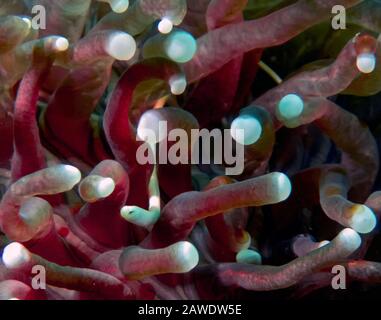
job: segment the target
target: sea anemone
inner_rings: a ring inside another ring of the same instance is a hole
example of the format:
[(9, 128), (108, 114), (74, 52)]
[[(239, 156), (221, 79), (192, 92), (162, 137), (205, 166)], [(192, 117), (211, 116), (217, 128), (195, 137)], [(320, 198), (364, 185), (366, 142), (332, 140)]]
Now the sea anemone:
[[(381, 119), (377, 104), (381, 87), (381, 3), (373, 0), (75, 0), (10, 0), (0, 2), (0, 228), (1, 234), (0, 299), (246, 299), (303, 298), (328, 294), (334, 300), (340, 294), (331, 287), (337, 265), (344, 267), (351, 296), (359, 296), (358, 283), (366, 293), (381, 282), (381, 256), (377, 247), (381, 239), (377, 224), (381, 211), (378, 139)], [(242, 163), (240, 172), (229, 171), (234, 163), (226, 155), (229, 146)], [(338, 18), (332, 9), (339, 6), (345, 18), (343, 28), (334, 28), (331, 20)], [(137, 155), (144, 149), (152, 161), (142, 164)], [(208, 144), (200, 138), (204, 132), (213, 132), (214, 140)], [(216, 148), (221, 131), (229, 134), (220, 136), (224, 149)], [(185, 140), (185, 149), (181, 149), (176, 138)], [(178, 151), (168, 158), (169, 148)], [(210, 162), (198, 161), (207, 155)], [(197, 143), (192, 138), (197, 130)]]

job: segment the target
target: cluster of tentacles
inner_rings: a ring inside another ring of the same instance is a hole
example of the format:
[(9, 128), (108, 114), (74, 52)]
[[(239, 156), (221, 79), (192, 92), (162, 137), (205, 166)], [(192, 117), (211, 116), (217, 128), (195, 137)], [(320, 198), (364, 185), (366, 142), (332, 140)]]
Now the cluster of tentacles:
[[(367, 252), (377, 234), (377, 220), (381, 212), (381, 193), (374, 187), (379, 168), (378, 146), (374, 135), (358, 117), (337, 104), (336, 96), (343, 93), (360, 96), (375, 94), (381, 90), (381, 40), (376, 38), (381, 31), (381, 4), (377, 1), (345, 0), (278, 0), (253, 19), (247, 17), (247, 10), (256, 0), (10, 0), (0, 2), (0, 224), (1, 230), (0, 299), (200, 299), (254, 297), (287, 290), (287, 297), (299, 297), (331, 285), (332, 266), (345, 266), (348, 282), (381, 283), (381, 254), (368, 261)], [(139, 165), (135, 154), (143, 142), (136, 138), (140, 129), (149, 128), (156, 130), (160, 120), (168, 121), (169, 129), (219, 129), (240, 128), (246, 131), (243, 141), (245, 155), (243, 172), (238, 176), (225, 175), (226, 163)], [(343, 5), (347, 10), (349, 23), (355, 23), (361, 32), (352, 34), (334, 60), (317, 61), (282, 78), (262, 59), (266, 49), (284, 44), (317, 25), (330, 22), (334, 5)], [(253, 94), (259, 70), (273, 77), (274, 86), (259, 96)], [(37, 4), (46, 9), (46, 28), (34, 28), (33, 9)], [(35, 266), (42, 266), (46, 272), (46, 289), (34, 289)]]

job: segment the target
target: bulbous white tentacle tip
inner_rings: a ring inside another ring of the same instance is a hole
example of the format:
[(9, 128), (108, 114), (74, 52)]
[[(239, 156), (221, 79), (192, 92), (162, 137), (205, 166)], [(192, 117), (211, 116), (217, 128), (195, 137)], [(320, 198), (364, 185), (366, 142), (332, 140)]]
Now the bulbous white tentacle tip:
[(53, 212), (52, 208), (49, 203), (45, 200), (41, 198), (37, 197), (31, 197), (23, 202), (19, 210), (19, 215), (28, 226), (33, 227), (38, 227), (43, 224), (45, 225), (51, 219)]
[(151, 207), (155, 207), (160, 208), (160, 197), (156, 195), (154, 195), (149, 198), (149, 205), (150, 209)]
[(255, 250), (245, 249), (246, 250), (242, 250), (237, 253), (236, 258), (237, 263), (255, 264), (258, 265), (262, 264), (262, 258), (260, 254), (256, 251)]
[(137, 137), (140, 141), (144, 141), (150, 144), (151, 145), (155, 144), (155, 138), (150, 136), (151, 130), (143, 127), (143, 125), (139, 124), (137, 130)]
[(131, 214), (131, 206), (123, 206), (120, 210), (120, 214), (121, 214), (123, 218), (128, 219), (128, 215)]
[(365, 234), (370, 232), (373, 231), (376, 226), (377, 222), (377, 219), (375, 215), (371, 209), (364, 205), (356, 205), (356, 210), (354, 214), (352, 216), (349, 222), (349, 226), (359, 233)]
[(137, 136), (140, 141), (145, 141), (154, 151), (155, 144), (160, 142), (167, 138), (167, 127), (162, 125), (167, 122), (160, 120), (154, 110), (149, 110), (144, 113), (140, 118), (137, 129)]
[(359, 71), (366, 74), (371, 73), (375, 70), (376, 64), (376, 56), (372, 53), (363, 53), (357, 56), (356, 65)]
[(178, 76), (173, 76), (169, 81), (170, 89), (172, 94), (175, 95), (180, 95), (184, 93), (186, 89), (187, 85), (187, 82), (185, 76), (181, 75), (176, 75)]
[(282, 119), (289, 120), (294, 119), (300, 116), (302, 113), (304, 109), (304, 102), (302, 98), (298, 95), (296, 94), (286, 94), (279, 102), (277, 108), (277, 114), (279, 114), (280, 118), (279, 120), (284, 120)]
[(164, 45), (167, 56), (172, 60), (179, 63), (185, 63), (193, 59), (194, 55), (196, 54), (197, 48), (197, 42), (195, 38), (189, 33), (184, 31), (175, 31), (170, 34), (165, 41)]
[(128, 10), (129, 5), (129, 1), (127, 0), (110, 0), (110, 6), (112, 10), (116, 13), (123, 13)]
[(358, 249), (361, 245), (362, 241), (360, 235), (354, 230), (350, 228), (346, 228), (340, 232), (337, 237), (343, 247), (352, 252), (353, 252)]
[(101, 199), (109, 196), (110, 195), (111, 195), (115, 188), (115, 183), (113, 179), (108, 177), (109, 178), (105, 178), (100, 181), (97, 186), (97, 193)]
[(75, 185), (80, 182), (81, 178), (81, 174), (80, 170), (73, 166), (69, 165), (64, 165), (63, 167), (64, 173), (71, 177), (73, 185)]
[(197, 250), (195, 246), (191, 243), (187, 241), (181, 241), (173, 245), (176, 249), (175, 248), (176, 255), (174, 258), (176, 259), (179, 265), (181, 265), (181, 272), (187, 272), (191, 270), (195, 267), (196, 267), (199, 261), (199, 255)]
[(61, 52), (66, 51), (69, 47), (69, 40), (64, 37), (58, 37), (55, 41), (54, 45), (56, 50), (59, 52)]
[(26, 248), (21, 244), (17, 242), (13, 242), (8, 245), (4, 248), (2, 259), (3, 262), (6, 267), (11, 269), (13, 268), (17, 268), (22, 266), (30, 261), (30, 254)]
[(270, 174), (273, 175), (274, 183), (276, 184), (278, 192), (277, 198), (279, 202), (282, 201), (286, 200), (290, 195), (292, 190), (292, 185), (290, 180), (288, 176), (285, 174), (281, 172), (275, 172)]
[(173, 29), (173, 24), (171, 20), (167, 18), (163, 18), (158, 25), (158, 29), (160, 33), (165, 34), (166, 34), (170, 33)]
[(31, 30), (32, 24), (32, 22), (30, 18), (26, 17), (22, 17), (22, 19), (27, 25), (29, 30), (30, 28)]
[(262, 135), (262, 125), (259, 120), (252, 116), (246, 115), (241, 115), (233, 120), (231, 124), (230, 132), (234, 140), (240, 144), (245, 145), (250, 145), (255, 143), (259, 140)]
[(117, 60), (123, 61), (127, 61), (134, 57), (137, 48), (135, 39), (130, 35), (126, 33), (122, 32), (117, 32), (111, 36), (108, 40), (105, 47), (106, 52), (113, 58)]
[(150, 216), (150, 213), (144, 209), (141, 208), (136, 206), (125, 206), (121, 208), (120, 213), (122, 217), (123, 218), (127, 221), (133, 224), (141, 226), (145, 226), (146, 225), (148, 216)]
[(120, 210), (120, 215), (123, 219), (127, 219), (126, 218), (128, 214), (128, 212), (126, 208), (124, 207), (123, 206)]

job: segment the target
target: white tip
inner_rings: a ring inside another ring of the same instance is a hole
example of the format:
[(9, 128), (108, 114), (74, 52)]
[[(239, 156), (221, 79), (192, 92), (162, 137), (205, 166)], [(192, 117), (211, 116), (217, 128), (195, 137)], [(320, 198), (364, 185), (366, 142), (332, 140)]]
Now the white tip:
[(6, 267), (11, 269), (13, 268), (17, 268), (22, 266), (30, 261), (30, 254), (26, 248), (21, 244), (17, 242), (13, 242), (5, 247), (3, 253), (2, 260), (4, 264)]
[(52, 216), (52, 208), (49, 203), (45, 200), (41, 198), (37, 197), (31, 197), (23, 202), (19, 210), (19, 215), (23, 220), (26, 223), (31, 227), (38, 228), (39, 226), (46, 225), (50, 220)]
[(63, 169), (66, 175), (68, 175), (72, 181), (71, 185), (72, 184), (75, 185), (80, 182), (81, 178), (81, 173), (76, 167), (69, 165), (63, 165)]
[(110, 0), (110, 3), (109, 1), (112, 10), (116, 13), (122, 13), (126, 11), (128, 9), (129, 5), (129, 1), (127, 0)]
[(32, 25), (32, 21), (28, 18), (26, 17), (22, 17), (22, 20), (28, 25), (28, 29), (31, 29)]
[(357, 232), (350, 228), (346, 228), (339, 233), (337, 237), (343, 247), (347, 250), (351, 252), (353, 252), (359, 248), (361, 244), (362, 241), (360, 236)]
[(167, 38), (164, 42), (165, 51), (168, 57), (172, 60), (179, 63), (185, 63), (191, 60), (194, 56), (197, 50), (197, 42), (195, 38), (190, 34), (184, 31), (180, 31), (176, 32), (172, 32)]
[(279, 116), (280, 120), (289, 120), (294, 119), (298, 117), (303, 113), (304, 107), (304, 102), (302, 98), (298, 95), (296, 94), (286, 94), (279, 102), (277, 108), (277, 116)]
[(126, 216), (127, 217), (131, 210), (130, 211), (131, 206), (123, 206), (120, 211), (120, 212), (122, 216)]
[(376, 64), (376, 58), (374, 54), (370, 53), (363, 53), (359, 55), (358, 55), (356, 63), (357, 67), (358, 68), (360, 72), (367, 74), (372, 72), (375, 70)]
[(69, 42), (66, 38), (62, 37), (58, 37), (55, 41), (55, 47), (57, 51), (66, 51), (69, 47)]
[(158, 139), (157, 136), (154, 131), (148, 128), (146, 128), (142, 125), (138, 125), (137, 132), (137, 138), (141, 141), (145, 141), (149, 146), (153, 146), (157, 143)]
[(160, 33), (165, 34), (166, 34), (170, 33), (173, 29), (173, 23), (167, 18), (163, 18), (158, 25), (158, 29)]
[(234, 140), (243, 145), (250, 145), (256, 143), (260, 138), (262, 134), (262, 125), (255, 117), (246, 115), (242, 115), (233, 120), (230, 130), (231, 131), (231, 135), (234, 139)]
[(260, 254), (256, 251), (247, 249), (243, 250), (241, 250), (241, 251), (237, 253), (236, 258), (237, 263), (255, 264), (258, 265), (262, 264), (262, 258)]
[(375, 227), (377, 223), (377, 220), (375, 215), (372, 211), (371, 209), (364, 205), (357, 205), (357, 209), (356, 211), (352, 216), (349, 222), (349, 226), (359, 233), (365, 234), (371, 232)]
[(130, 35), (126, 33), (122, 32), (117, 32), (109, 38), (105, 48), (107, 53), (112, 57), (117, 60), (126, 61), (130, 60), (135, 55), (136, 49), (136, 43), (134, 38)]
[(272, 172), (274, 173), (270, 173), (270, 175), (273, 175), (274, 182), (278, 191), (277, 198), (279, 202), (285, 200), (290, 196), (292, 189), (291, 181), (286, 174), (279, 172)]
[(171, 77), (171, 79), (169, 81), (170, 89), (172, 94), (176, 95), (180, 95), (184, 93), (187, 85), (187, 83), (186, 79), (184, 75), (178, 75)]
[(174, 258), (176, 259), (178, 264), (181, 265), (181, 272), (187, 272), (191, 270), (198, 264), (199, 260), (199, 255), (197, 250), (193, 244), (189, 242), (185, 241), (180, 241), (180, 242), (173, 244), (172, 246), (176, 248), (175, 251), (176, 253)]
[(97, 194), (102, 198), (109, 197), (107, 196), (111, 195), (115, 188), (115, 183), (113, 179), (111, 178), (104, 178), (97, 184), (96, 189), (97, 187)]
[(149, 110), (144, 113), (141, 117), (138, 124), (137, 131), (137, 136), (140, 140), (147, 142), (151, 146), (164, 140), (167, 136), (167, 121), (158, 119), (157, 113), (153, 110)]
[(149, 208), (156, 207), (160, 208), (160, 197), (155, 195), (156, 196), (151, 196), (149, 199)]

